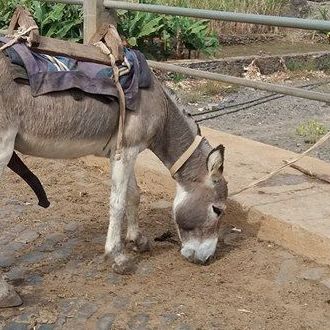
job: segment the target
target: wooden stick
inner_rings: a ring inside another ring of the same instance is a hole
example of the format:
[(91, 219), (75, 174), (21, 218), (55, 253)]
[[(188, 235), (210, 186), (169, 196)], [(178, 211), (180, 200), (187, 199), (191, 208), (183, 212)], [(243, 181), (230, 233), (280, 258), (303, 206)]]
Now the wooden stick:
[(39, 45), (36, 46), (32, 45), (31, 49), (36, 52), (41, 53), (52, 55), (60, 55), (72, 57), (78, 60), (87, 61), (91, 62), (104, 64), (111, 65), (111, 62), (108, 56), (104, 54), (96, 47), (92, 45), (85, 45), (67, 41), (63, 41), (58, 39), (40, 36), (40, 40)]
[(321, 145), (325, 142), (330, 138), (330, 132), (329, 132), (322, 137), (312, 146), (311, 147), (300, 154), (294, 159), (281, 166), (270, 173), (259, 179), (240, 189), (239, 190), (229, 194), (230, 197), (241, 193), (247, 190), (256, 186), (260, 183), (265, 181), (274, 176), (280, 172), (287, 167), (290, 166), (295, 163), (299, 160), (306, 156), (309, 152), (315, 149)]
[(18, 24), (19, 12), (19, 11), (20, 10), (16, 9), (13, 14), (10, 21), (9, 26), (7, 30), (6, 34), (12, 35), (14, 34), (14, 30), (15, 30)]
[(105, 23), (100, 26), (100, 27), (90, 40), (88, 44), (93, 45), (99, 41), (103, 41), (110, 50), (117, 62), (121, 64), (124, 60), (124, 49), (122, 41), (114, 25)]
[[(37, 25), (30, 12), (27, 10), (22, 6), (17, 6), (17, 7), (12, 17), (8, 30), (8, 34), (13, 34), (14, 30), (18, 27), (22, 27), (25, 30), (29, 28)], [(29, 42), (33, 45), (38, 45), (39, 41), (39, 31), (38, 29), (34, 29), (30, 31), (29, 36)]]
[[(300, 166), (295, 164), (292, 164), (289, 166), (299, 171), (304, 174), (313, 178), (329, 184), (330, 184), (330, 176), (322, 174), (322, 175), (315, 173)], [(287, 163), (287, 161), (283, 161), (286, 163)]]

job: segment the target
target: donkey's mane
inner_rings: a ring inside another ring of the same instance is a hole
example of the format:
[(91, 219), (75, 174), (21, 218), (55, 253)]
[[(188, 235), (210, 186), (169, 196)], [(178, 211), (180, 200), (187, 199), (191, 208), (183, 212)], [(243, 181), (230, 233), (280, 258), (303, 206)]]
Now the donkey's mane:
[(196, 126), (197, 128), (197, 135), (201, 135), (201, 131), (199, 126), (196, 122), (189, 111), (188, 113), (182, 104), (181, 105), (180, 99), (177, 95), (174, 90), (168, 87), (163, 86), (163, 89), (165, 94), (167, 98), (174, 107), (177, 108), (182, 115), (189, 123), (191, 127)]

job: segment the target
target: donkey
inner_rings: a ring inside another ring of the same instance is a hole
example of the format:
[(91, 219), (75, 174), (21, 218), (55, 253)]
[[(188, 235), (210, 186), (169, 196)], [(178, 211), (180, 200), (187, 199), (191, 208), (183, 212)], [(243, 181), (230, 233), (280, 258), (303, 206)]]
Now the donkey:
[[(148, 249), (148, 241), (139, 228), (138, 221), (139, 190), (134, 172), (134, 164), (139, 153), (148, 147), (169, 170), (187, 150), (199, 134), (198, 128), (194, 121), (182, 112), (154, 75), (150, 89), (140, 89), (137, 111), (127, 111), (124, 133), (124, 142), (120, 160), (115, 155), (119, 109), (117, 102), (81, 93), (73, 98), (71, 91), (57, 92), (35, 98), (31, 96), (30, 86), (17, 84), (13, 81), (7, 58), (0, 52), (0, 174), (8, 163), (15, 149), (26, 155), (56, 159), (75, 158), (91, 154), (110, 158), (112, 183), (110, 201), (110, 219), (105, 246), (105, 256), (112, 258), (112, 269), (119, 273), (126, 273), (132, 270), (132, 262), (125, 251), (121, 236), (124, 218), (128, 218), (126, 239), (135, 250), (142, 251)], [(220, 220), (224, 213), (227, 194), (227, 183), (223, 176), (224, 146), (213, 149), (204, 137), (187, 160), (172, 174), (177, 183), (177, 190), (173, 206), (174, 218), (181, 242), (181, 254), (190, 261), (196, 263), (206, 263), (214, 255), (218, 239)]]

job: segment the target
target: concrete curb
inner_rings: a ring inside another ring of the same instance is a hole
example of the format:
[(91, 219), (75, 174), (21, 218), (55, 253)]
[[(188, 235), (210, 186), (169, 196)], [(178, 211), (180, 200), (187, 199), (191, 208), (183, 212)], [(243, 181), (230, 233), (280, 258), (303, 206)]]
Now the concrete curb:
[[(255, 235), (260, 239), (273, 242), (291, 250), (298, 254), (312, 259), (319, 263), (330, 265), (330, 185), (312, 179), (293, 169), (289, 168), (266, 182), (231, 199), (228, 204), (228, 210), (225, 221), (241, 228), (247, 233)], [(221, 143), (226, 145), (225, 175), (229, 183), (229, 190), (233, 191), (268, 173), (282, 164), (283, 160), (287, 160), (295, 157), (295, 153), (236, 136), (219, 132), (208, 128), (203, 128), (202, 132), (214, 146)], [(142, 174), (150, 180), (147, 186), (151, 193), (156, 186), (173, 196), (175, 189), (175, 183), (170, 176), (168, 171), (150, 151), (145, 151), (139, 157), (136, 168), (138, 177)], [(299, 162), (300, 165), (317, 173), (330, 175), (330, 164), (314, 158), (307, 157)], [(84, 158), (85, 164), (99, 167), (108, 168), (108, 161), (93, 157)]]

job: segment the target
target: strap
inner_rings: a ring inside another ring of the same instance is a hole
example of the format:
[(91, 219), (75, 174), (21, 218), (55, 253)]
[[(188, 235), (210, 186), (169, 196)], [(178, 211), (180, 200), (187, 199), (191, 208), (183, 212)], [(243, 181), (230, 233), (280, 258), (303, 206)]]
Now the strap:
[[(116, 64), (116, 60), (114, 56), (106, 45), (106, 44), (100, 41), (94, 44), (96, 47), (100, 48), (102, 52), (110, 58), (111, 66), (113, 70), (113, 79), (118, 92), (119, 100), (119, 108), (120, 112), (119, 117), (118, 131), (116, 149), (115, 160), (121, 160), (121, 154), (123, 146), (124, 132), (124, 128), (126, 112), (126, 108), (125, 95), (122, 87), (119, 80), (120, 74), (120, 70)], [(106, 144), (103, 150), (107, 147), (112, 137), (110, 137)]]
[(197, 135), (193, 142), (189, 147), (179, 158), (172, 166), (170, 169), (170, 172), (173, 178), (174, 175), (184, 164), (191, 156), (197, 148), (203, 139), (203, 137), (199, 135)]

